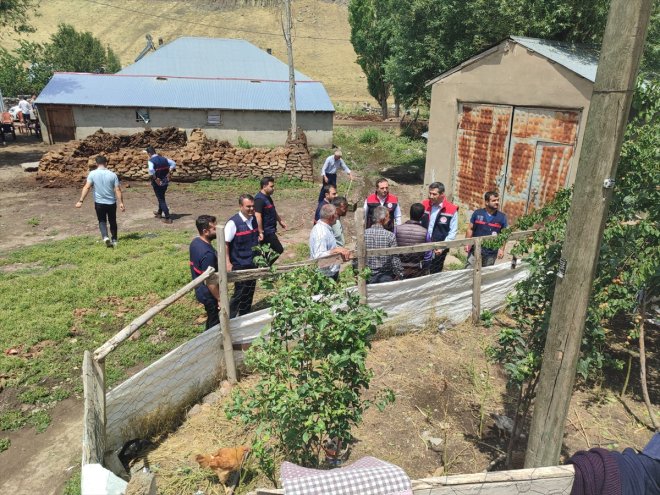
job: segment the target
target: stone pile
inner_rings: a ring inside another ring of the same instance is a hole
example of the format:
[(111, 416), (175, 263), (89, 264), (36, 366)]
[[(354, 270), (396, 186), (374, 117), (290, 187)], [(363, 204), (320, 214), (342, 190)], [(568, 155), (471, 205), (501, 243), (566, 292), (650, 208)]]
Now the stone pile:
[(200, 129), (194, 129), (186, 142), (184, 132), (171, 127), (154, 132), (150, 131), (130, 136), (115, 136), (100, 130), (82, 141), (72, 141), (56, 147), (44, 155), (39, 164), (38, 179), (48, 181), (69, 181), (80, 182), (95, 165), (95, 158), (99, 153), (107, 157), (109, 168), (117, 173), (120, 178), (132, 180), (148, 180), (147, 161), (144, 149), (150, 143), (160, 152), (177, 163), (177, 168), (172, 177), (173, 181), (184, 182), (236, 178), (261, 177), (268, 175), (276, 177), (286, 176), (309, 181), (313, 179), (311, 158), (304, 133), (296, 140), (289, 139), (284, 146), (271, 149), (259, 148), (236, 148), (227, 142), (208, 139)]

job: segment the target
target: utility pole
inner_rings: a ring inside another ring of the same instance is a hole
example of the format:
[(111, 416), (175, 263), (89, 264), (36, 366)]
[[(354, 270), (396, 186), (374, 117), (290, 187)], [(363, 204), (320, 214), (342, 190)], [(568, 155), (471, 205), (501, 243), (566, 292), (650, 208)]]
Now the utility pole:
[(295, 77), (292, 42), (291, 35), (292, 24), (291, 13), (291, 0), (284, 0), (285, 12), (285, 17), (283, 25), (283, 30), (285, 41), (287, 46), (289, 73), (289, 86), (290, 100), (291, 122), (291, 138), (294, 140), (298, 138), (297, 132), (296, 111), (295, 82)]
[(553, 302), (525, 461), (526, 468), (556, 465), (559, 459), (567, 414), (573, 389), (584, 326), (604, 227), (613, 190), (619, 156), (650, 16), (652, 0), (612, 0), (605, 31), (577, 173)]

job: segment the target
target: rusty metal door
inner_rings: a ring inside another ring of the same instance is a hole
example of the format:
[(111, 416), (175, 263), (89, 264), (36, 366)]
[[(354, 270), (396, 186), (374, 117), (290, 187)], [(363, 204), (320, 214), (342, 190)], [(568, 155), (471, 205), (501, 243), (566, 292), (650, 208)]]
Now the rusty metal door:
[(58, 142), (64, 142), (75, 139), (75, 125), (73, 115), (72, 107), (49, 107), (46, 108), (48, 128), (50, 136), (53, 143)]
[(459, 204), (467, 205), (470, 209), (483, 206), (483, 195), (485, 191), (490, 189), (501, 190), (505, 174), (509, 144), (511, 121), (514, 106), (500, 105), (460, 103), (458, 111), (458, 123), (456, 153), (456, 164), (454, 170), (454, 198)]
[(537, 108), (515, 107), (513, 114), (509, 158), (506, 170), (506, 179), (500, 207), (507, 215), (510, 224), (533, 208), (538, 208), (553, 198), (558, 189), (565, 186), (578, 133), (580, 112)]

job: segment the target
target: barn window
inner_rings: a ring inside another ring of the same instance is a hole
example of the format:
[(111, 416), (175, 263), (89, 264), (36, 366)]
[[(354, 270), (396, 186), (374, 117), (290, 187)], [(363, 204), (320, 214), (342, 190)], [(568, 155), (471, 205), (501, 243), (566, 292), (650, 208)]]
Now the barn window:
[(146, 124), (150, 122), (149, 110), (143, 108), (141, 109), (136, 110), (135, 115), (135, 121), (138, 122), (142, 122)]
[(216, 110), (209, 110), (207, 116), (207, 121), (208, 125), (219, 126), (223, 125), (222, 124), (220, 111)]

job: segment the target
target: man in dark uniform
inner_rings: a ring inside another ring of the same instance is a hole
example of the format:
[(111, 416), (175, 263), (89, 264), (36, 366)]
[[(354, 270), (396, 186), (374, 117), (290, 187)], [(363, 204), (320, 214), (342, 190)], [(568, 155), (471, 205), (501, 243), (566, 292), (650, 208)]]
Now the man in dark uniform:
[[(439, 182), (435, 182), (429, 185), (428, 199), (424, 200), (422, 203), (425, 209), (425, 213), (422, 219), (422, 226), (426, 228), (431, 242), (446, 241), (455, 240), (458, 229), (458, 207), (447, 200), (445, 194), (445, 185)], [(430, 267), (430, 274), (441, 273), (449, 249), (439, 249), (434, 251), (434, 255)]]
[[(259, 246), (259, 232), (254, 215), (254, 198), (248, 194), (244, 194), (239, 197), (240, 211), (230, 218), (225, 226), (226, 258), (227, 272), (255, 268), (254, 257), (256, 253), (253, 248)], [(230, 319), (250, 312), (257, 279), (247, 281), (235, 282), (235, 290), (230, 302)]]
[(286, 231), (287, 225), (278, 214), (273, 201), (272, 197), (275, 187), (275, 182), (273, 177), (263, 177), (260, 182), (261, 190), (254, 196), (254, 215), (258, 227), (259, 239), (262, 245), (268, 245), (278, 256), (282, 254), (284, 249), (277, 235), (277, 223)]
[(320, 211), (323, 206), (327, 204), (332, 204), (334, 200), (337, 196), (337, 191), (336, 186), (328, 184), (323, 187), (323, 191), (324, 195), (323, 199), (318, 203), (314, 218), (314, 225), (318, 222), (320, 218)]
[[(193, 280), (203, 273), (211, 265), (217, 272), (218, 264), (217, 253), (215, 249), (212, 245), (212, 241), (216, 238), (216, 217), (208, 215), (200, 215), (196, 221), (196, 227), (200, 235), (192, 240), (189, 249), (191, 274)], [(206, 328), (207, 330), (219, 323), (219, 309), (218, 305), (219, 295), (219, 286), (215, 283), (202, 284), (196, 287), (195, 292), (197, 300), (204, 305), (207, 315)]]
[(149, 155), (148, 170), (150, 176), (153, 189), (158, 201), (158, 207), (154, 214), (155, 218), (161, 218), (161, 215), (164, 215), (163, 222), (168, 224), (172, 223), (170, 212), (165, 199), (165, 195), (170, 181), (171, 171), (175, 169), (176, 163), (172, 160), (158, 155), (152, 146), (148, 146), (145, 151)]
[(379, 178), (376, 183), (376, 191), (366, 198), (364, 203), (365, 217), (365, 228), (370, 228), (373, 223), (373, 213), (376, 207), (383, 206), (389, 211), (389, 221), (384, 227), (387, 231), (394, 232), (394, 227), (401, 224), (401, 211), (398, 199), (395, 195), (389, 193), (389, 182), (383, 178)]
[[(466, 238), (489, 236), (494, 236), (500, 233), (502, 229), (508, 226), (506, 215), (499, 210), (499, 194), (495, 191), (489, 191), (484, 194), (485, 204), (485, 208), (476, 210), (472, 215), (470, 221), (466, 234)], [(493, 266), (497, 258), (502, 258), (504, 253), (503, 247), (497, 250), (481, 247), (482, 267)], [(465, 268), (469, 268), (473, 267), (475, 258), (474, 253), (474, 246), (465, 246), (468, 257)]]

